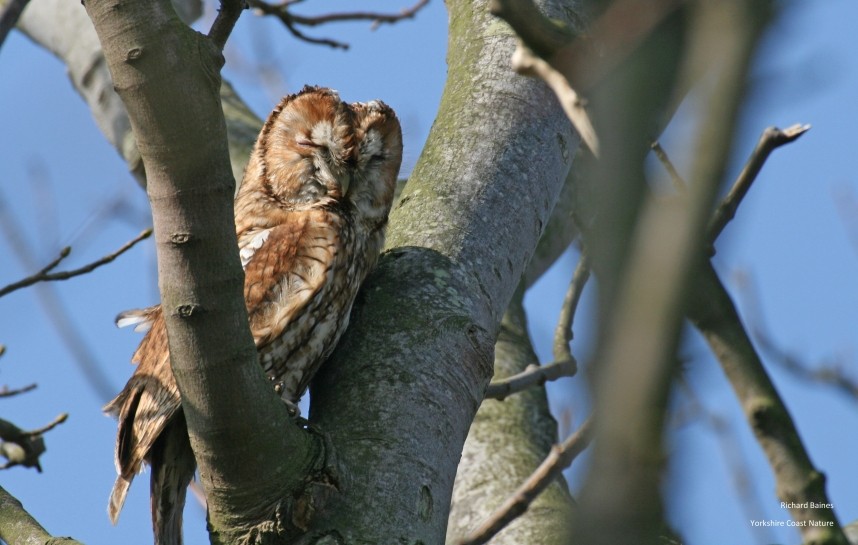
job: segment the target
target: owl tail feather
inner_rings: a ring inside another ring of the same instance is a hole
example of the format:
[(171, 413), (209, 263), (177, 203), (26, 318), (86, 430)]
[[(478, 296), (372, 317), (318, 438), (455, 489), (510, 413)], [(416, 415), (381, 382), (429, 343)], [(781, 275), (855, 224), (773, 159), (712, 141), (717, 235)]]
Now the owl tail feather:
[(150, 462), (151, 468), (150, 495), (155, 545), (182, 545), (182, 516), (186, 498), (187, 488), (194, 474), (196, 466), (195, 460), (188, 436), (186, 422), (181, 410), (164, 430), (150, 452), (151, 456)]
[(121, 510), (124, 504), (132, 480), (119, 475), (116, 480), (110, 495), (108, 507), (108, 513), (111, 523), (115, 525), (116, 524)]

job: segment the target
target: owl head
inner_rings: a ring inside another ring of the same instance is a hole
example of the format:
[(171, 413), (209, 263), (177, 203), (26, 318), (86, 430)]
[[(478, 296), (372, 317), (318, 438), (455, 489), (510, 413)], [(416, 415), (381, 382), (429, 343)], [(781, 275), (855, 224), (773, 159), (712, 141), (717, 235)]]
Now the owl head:
[(265, 122), (251, 156), (237, 200), (242, 200), (242, 194), (253, 194), (254, 199), (261, 197), (270, 204), (287, 209), (300, 209), (328, 199), (338, 200), (345, 194), (355, 160), (354, 113), (340, 98), (335, 90), (307, 85), (298, 93), (284, 97)]
[(366, 103), (354, 103), (350, 106), (354, 113), (355, 139), (356, 153), (355, 168), (350, 187), (346, 197), (352, 204), (360, 220), (370, 223), (385, 223), (391, 206), (402, 158), (402, 134), (400, 124), (393, 110), (381, 101), (374, 100)]

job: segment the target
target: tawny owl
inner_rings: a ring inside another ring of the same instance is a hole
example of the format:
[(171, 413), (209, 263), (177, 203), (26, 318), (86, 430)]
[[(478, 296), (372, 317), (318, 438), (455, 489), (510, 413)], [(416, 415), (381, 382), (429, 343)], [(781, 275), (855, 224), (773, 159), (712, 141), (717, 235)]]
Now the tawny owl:
[[(245, 271), (245, 297), (251, 329), (262, 365), (269, 377), (280, 385), (282, 398), (291, 404), (298, 401), (321, 363), (329, 356), (346, 327), (357, 291), (379, 255), (401, 160), (401, 129), (393, 110), (378, 101), (348, 106), (331, 90), (308, 86), (297, 94), (285, 97), (266, 121), (252, 153), (234, 206), (241, 261)], [(136, 330), (149, 330), (131, 360), (139, 365), (123, 390), (104, 410), (120, 419), (115, 456), (118, 474), (107, 511), (115, 523), (131, 482), (146, 461), (151, 467), (151, 502), (156, 544), (181, 544), (181, 523), (186, 491), (195, 469), (180, 398), (170, 366), (165, 324), (159, 306), (120, 314), (117, 325), (136, 325)]]

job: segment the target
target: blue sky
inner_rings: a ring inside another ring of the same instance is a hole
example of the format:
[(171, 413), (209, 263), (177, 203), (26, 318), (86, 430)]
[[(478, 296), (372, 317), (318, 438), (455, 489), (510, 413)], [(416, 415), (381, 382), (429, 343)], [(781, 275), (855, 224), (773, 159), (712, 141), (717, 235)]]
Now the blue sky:
[[(770, 336), (781, 347), (811, 364), (836, 361), (857, 378), (855, 329), (858, 322), (858, 207), (858, 160), (854, 124), (858, 117), (858, 60), (853, 28), (858, 6), (849, 0), (791, 3), (793, 10), (772, 28), (754, 70), (755, 93), (747, 105), (730, 173), (735, 175), (765, 126), (810, 123), (814, 128), (794, 144), (776, 151), (719, 243), (716, 264), (731, 292), (738, 295), (737, 271), (753, 280)], [(19, 468), (0, 473), (0, 480), (54, 535), (70, 535), (89, 544), (150, 543), (147, 474), (136, 483), (117, 527), (110, 527), (105, 504), (115, 475), (112, 461), (115, 423), (99, 411), (105, 400), (83, 376), (75, 355), (57, 334), (44, 304), (46, 300), (53, 320), (63, 315), (117, 392), (133, 370), (128, 362), (140, 336), (113, 326), (113, 317), (121, 310), (152, 304), (157, 300), (153, 246), (148, 241), (95, 273), (63, 283), (20, 291), (0, 299), (0, 340), (8, 349), (0, 364), (0, 383), (15, 387), (37, 381), (37, 391), (2, 401), (2, 416), (26, 428), (40, 427), (62, 412), (71, 413), (68, 422), (48, 434), (42, 474)], [(146, 198), (127, 173), (125, 165), (100, 134), (58, 61), (16, 33), (0, 48), (0, 144), (5, 160), (0, 163), (0, 215), (14, 219), (36, 262), (24, 267), (4, 235), (0, 232), (0, 284), (11, 282), (45, 265), (65, 244), (74, 247), (65, 267), (84, 264), (114, 250), (149, 224)], [(417, 19), (371, 31), (367, 23), (332, 25), (308, 32), (351, 42), (350, 52), (299, 43), (277, 24), (244, 13), (228, 47), (225, 74), (262, 118), (282, 94), (312, 83), (337, 88), (347, 101), (381, 98), (393, 106), (403, 121), (405, 145), (404, 175), (414, 166), (437, 109), (445, 78), (446, 16), (442, 2), (433, 0)], [(669, 445), (673, 458), (665, 483), (670, 519), (693, 545), (732, 543), (798, 543), (796, 531), (754, 532), (731, 480), (731, 470), (719, 440), (698, 420), (671, 430)], [(858, 472), (848, 444), (858, 421), (858, 403), (831, 390), (801, 381), (768, 365), (816, 465), (829, 476), (829, 493), (842, 522), (858, 519)], [(788, 519), (778, 505), (770, 469), (744, 422), (732, 392), (705, 346), (691, 335), (683, 347), (689, 383), (706, 409), (728, 420), (742, 458), (746, 460), (760, 518)], [(550, 361), (550, 342), (559, 302), (577, 256), (570, 251), (527, 297), (532, 334), (542, 361)], [(584, 417), (581, 376), (551, 384), (548, 392), (557, 415), (567, 411), (577, 423)], [(193, 504), (186, 510), (187, 543), (206, 543), (203, 510)], [(679, 126), (665, 137), (663, 144), (682, 170), (684, 134)], [(576, 354), (586, 354), (589, 329), (584, 318), (576, 319)], [(274, 75), (262, 82), (254, 73), (260, 63)], [(403, 4), (387, 1), (374, 3), (381, 9), (398, 10)], [(737, 297), (739, 308), (750, 312), (747, 298)], [(683, 409), (688, 398), (677, 394), (675, 404)], [(348, 3), (325, 2), (326, 12)], [(572, 472), (572, 487), (577, 489), (579, 472)]]

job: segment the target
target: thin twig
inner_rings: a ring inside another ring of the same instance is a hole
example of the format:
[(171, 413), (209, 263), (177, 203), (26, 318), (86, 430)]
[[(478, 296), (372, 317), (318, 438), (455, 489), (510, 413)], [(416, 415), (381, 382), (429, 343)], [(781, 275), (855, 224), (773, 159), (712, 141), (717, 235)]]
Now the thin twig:
[(37, 386), (36, 382), (20, 388), (14, 389), (9, 389), (8, 386), (3, 386), (0, 390), (0, 398), (11, 397), (34, 390)]
[(0, 289), (0, 297), (22, 288), (41, 282), (50, 281), (65, 280), (91, 272), (96, 269), (115, 260), (115, 259), (141, 241), (149, 237), (152, 233), (152, 229), (149, 228), (140, 233), (137, 237), (128, 242), (116, 251), (96, 261), (77, 269), (52, 273), (49, 272), (59, 264), (63, 259), (69, 255), (71, 248), (67, 247), (62, 250), (59, 257), (53, 261), (47, 266), (35, 274), (1, 288)]
[(559, 445), (554, 445), (551, 451), (544, 461), (524, 483), (491, 515), (476, 529), (458, 543), (460, 545), (481, 545), (487, 542), (513, 520), (525, 512), (533, 501), (560, 475), (589, 444), (592, 436), (594, 418), (592, 414), (579, 428), (576, 432)]
[(30, 0), (9, 0), (5, 7), (0, 14), (0, 45), (1, 47), (10, 32), (15, 27), (20, 16)]
[(242, 12), (247, 6), (243, 0), (220, 0), (220, 6), (216, 17), (208, 34), (208, 36), (217, 47), (222, 51), (226, 42)]
[[(555, 361), (574, 360), (571, 353), (570, 344), (573, 338), (573, 322), (582, 293), (590, 275), (590, 265), (586, 252), (582, 252), (566, 293), (558, 322), (555, 330), (553, 350)], [(577, 371), (573, 368), (572, 375)]]
[(577, 371), (577, 362), (570, 354), (570, 358), (542, 366), (531, 364), (522, 372), (500, 380), (492, 382), (487, 388), (484, 398), (502, 400), (512, 394), (520, 392), (533, 386), (542, 385), (546, 382), (556, 380), (560, 378), (573, 376)]
[(397, 13), (390, 14), (371, 12), (349, 12), (337, 13), (315, 16), (304, 16), (291, 13), (288, 8), (297, 2), (293, 1), (274, 4), (260, 0), (247, 0), (248, 5), (262, 14), (277, 17), (292, 35), (301, 40), (310, 43), (328, 46), (345, 50), (349, 49), (349, 44), (326, 38), (316, 38), (307, 35), (297, 28), (297, 25), (316, 26), (332, 22), (368, 20), (373, 21), (372, 28), (373, 30), (382, 24), (392, 24), (405, 19), (413, 18), (422, 8), (428, 4), (429, 0), (419, 0), (416, 4)]
[(40, 428), (22, 433), (22, 436), (27, 437), (35, 437), (46, 433), (61, 424), (67, 421), (68, 417), (68, 413), (60, 413), (53, 421), (46, 425)]
[[(77, 321), (72, 319), (69, 312), (50, 283), (40, 283), (35, 285), (35, 291), (46, 316), (54, 327), (60, 338), (73, 356), (73, 360), (79, 367), (96, 394), (105, 402), (115, 396), (116, 388), (108, 378), (97, 358), (78, 329)], [(17, 222), (12, 210), (7, 208), (0, 197), (0, 229), (12, 248), (15, 255), (25, 268), (32, 269), (36, 268), (36, 260), (33, 249), (21, 235), (24, 230)]]
[(686, 191), (687, 185), (678, 172), (665, 151), (657, 140), (651, 144), (651, 148), (656, 156), (668, 172), (674, 187), (678, 192), (682, 193)]
[(295, 23), (307, 26), (316, 26), (332, 22), (367, 20), (373, 21), (373, 28), (377, 28), (380, 24), (392, 24), (407, 19), (414, 18), (419, 11), (428, 4), (429, 0), (419, 0), (416, 4), (397, 13), (357, 12), (348, 12), (338, 13), (316, 16), (304, 16), (292, 14), (291, 17)]
[(721, 233), (726, 225), (734, 218), (739, 205), (753, 183), (772, 151), (783, 145), (794, 141), (810, 129), (810, 125), (797, 124), (783, 130), (771, 127), (764, 130), (754, 150), (728, 193), (718, 207), (709, 225), (707, 233), (709, 242), (711, 246)]

